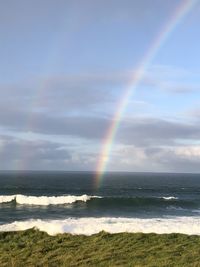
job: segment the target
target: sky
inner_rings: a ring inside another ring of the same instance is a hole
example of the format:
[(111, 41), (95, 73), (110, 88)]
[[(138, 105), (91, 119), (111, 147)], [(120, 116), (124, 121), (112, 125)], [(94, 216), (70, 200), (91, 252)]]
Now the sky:
[[(122, 99), (140, 63), (176, 10), (185, 0), (171, 0), (167, 1), (155, 0), (39, 0), (0, 1), (0, 170), (45, 170), (90, 171), (96, 170), (105, 138)], [(199, 58), (200, 36), (200, 1), (197, 0), (195, 4), (176, 25), (156, 52), (139, 83), (129, 98), (125, 109), (121, 117), (111, 149), (106, 167), (107, 171), (164, 172), (200, 172), (200, 62)]]

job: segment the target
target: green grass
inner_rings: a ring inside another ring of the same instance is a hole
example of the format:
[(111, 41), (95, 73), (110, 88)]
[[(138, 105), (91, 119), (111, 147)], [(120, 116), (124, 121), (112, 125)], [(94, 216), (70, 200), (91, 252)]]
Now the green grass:
[(90, 236), (79, 235), (61, 234), (55, 236), (51, 236), (38, 230), (30, 229), (30, 230), (18, 232), (4, 232), (0, 233), (0, 266), (16, 267), (33, 266), (59, 267), (66, 266), (100, 266), (104, 267), (109, 266), (135, 266), (140, 267), (148, 266), (160, 267), (164, 266), (168, 267), (172, 266), (176, 267), (193, 266), (200, 266), (200, 236), (190, 236), (179, 234), (165, 234), (161, 235), (155, 234), (144, 234), (140, 233), (134, 234), (129, 233), (111, 234), (104, 232)]

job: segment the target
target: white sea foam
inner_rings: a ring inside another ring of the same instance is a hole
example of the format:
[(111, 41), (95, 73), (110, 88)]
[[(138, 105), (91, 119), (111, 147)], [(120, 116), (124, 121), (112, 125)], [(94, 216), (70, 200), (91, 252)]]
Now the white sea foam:
[(44, 206), (51, 205), (55, 205), (70, 204), (78, 201), (82, 201), (85, 202), (91, 199), (92, 198), (101, 198), (97, 196), (90, 196), (86, 195), (76, 196), (72, 195), (62, 196), (29, 196), (17, 194), (18, 195), (10, 195), (0, 196), (0, 203), (4, 203), (14, 201), (15, 199), (16, 203), (24, 205), (40, 205)]
[(178, 197), (170, 196), (168, 197), (162, 197), (163, 199), (168, 200), (174, 200), (178, 199)]
[(13, 201), (15, 199), (15, 195), (0, 195), (0, 203), (5, 203)]
[(127, 232), (160, 233), (181, 233), (190, 235), (195, 234), (200, 235), (200, 217), (182, 217), (156, 218), (149, 219), (129, 218), (116, 218), (112, 217), (108, 218), (104, 217), (98, 218), (91, 217), (87, 218), (77, 218), (79, 219), (70, 218), (63, 220), (42, 220), (38, 219), (36, 220), (18, 221), (8, 224), (0, 225), (0, 231), (16, 231), (23, 230), (35, 227), (42, 231), (46, 231), (49, 235), (54, 235), (58, 233), (63, 233), (65, 232), (75, 234), (81, 234), (90, 235), (99, 232), (103, 230), (112, 233)]

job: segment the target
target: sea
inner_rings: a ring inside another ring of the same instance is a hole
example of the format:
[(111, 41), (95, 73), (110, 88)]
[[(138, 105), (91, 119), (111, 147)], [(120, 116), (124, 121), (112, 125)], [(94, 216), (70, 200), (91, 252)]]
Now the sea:
[(104, 231), (112, 233), (124, 232), (163, 233), (169, 233), (200, 234), (200, 174), (151, 173), (109, 172), (105, 174), (97, 186), (95, 182), (95, 174), (91, 172), (33, 171), (0, 171), (0, 231), (12, 231), (25, 230), (31, 228), (36, 228), (51, 235), (62, 233), (82, 234), (89, 235)]

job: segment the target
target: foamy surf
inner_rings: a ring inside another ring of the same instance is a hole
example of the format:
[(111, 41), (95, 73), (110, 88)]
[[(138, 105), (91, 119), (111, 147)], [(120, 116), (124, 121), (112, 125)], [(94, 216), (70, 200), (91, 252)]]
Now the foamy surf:
[(179, 233), (191, 235), (200, 235), (200, 217), (181, 217), (159, 218), (144, 219), (134, 218), (126, 218), (102, 217), (100, 218), (88, 217), (86, 218), (70, 218), (63, 220), (42, 220), (38, 219), (36, 220), (18, 221), (8, 224), (0, 225), (0, 231), (19, 231), (28, 229), (34, 227), (51, 235), (61, 233), (82, 234), (89, 235), (97, 233), (103, 230), (110, 233), (130, 232), (134, 233), (138, 232), (149, 233), (156, 233), (160, 234), (165, 233)]
[(161, 197), (162, 199), (167, 200), (177, 200), (178, 198), (179, 197), (170, 196), (168, 197)]
[(29, 196), (18, 194), (16, 195), (4, 195), (0, 196), (0, 203), (7, 203), (13, 201), (14, 201), (18, 204), (25, 205), (38, 205), (45, 206), (52, 205), (56, 205), (71, 204), (78, 201), (86, 202), (93, 198), (101, 198), (97, 196), (89, 196), (85, 194), (80, 196), (69, 195), (65, 196)]

